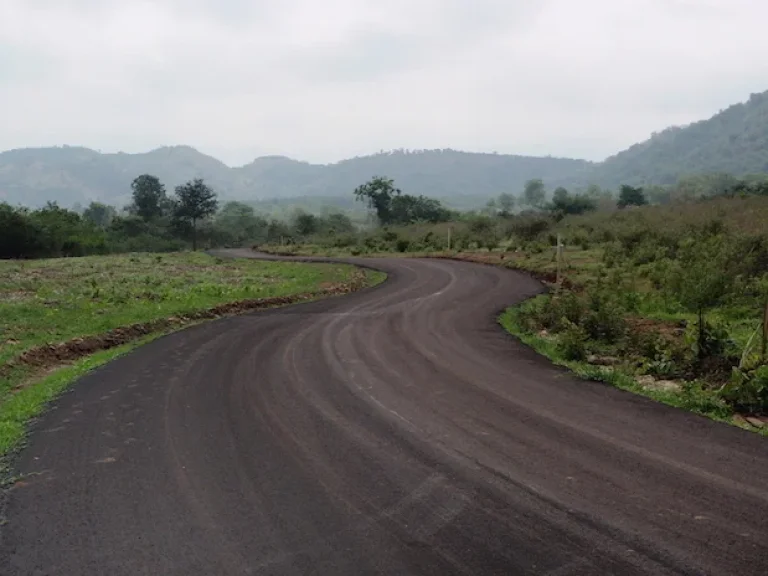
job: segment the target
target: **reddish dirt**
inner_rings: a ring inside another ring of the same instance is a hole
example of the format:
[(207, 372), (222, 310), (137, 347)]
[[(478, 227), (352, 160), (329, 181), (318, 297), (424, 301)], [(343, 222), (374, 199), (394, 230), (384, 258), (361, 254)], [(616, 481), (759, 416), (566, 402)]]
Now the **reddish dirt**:
[(636, 333), (641, 334), (655, 334), (669, 340), (675, 340), (683, 336), (685, 329), (679, 322), (661, 320), (643, 317), (633, 316), (628, 316), (626, 320), (631, 330)]

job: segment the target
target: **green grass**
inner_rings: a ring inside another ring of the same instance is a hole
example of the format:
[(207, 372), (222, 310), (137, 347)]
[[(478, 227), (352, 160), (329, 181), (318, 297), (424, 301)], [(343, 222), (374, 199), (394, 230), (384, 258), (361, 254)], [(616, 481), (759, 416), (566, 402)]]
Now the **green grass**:
[[(40, 413), (46, 404), (82, 374), (161, 334), (150, 335), (123, 346), (95, 353), (66, 366), (42, 368), (20, 364), (9, 368), (8, 362), (27, 350), (41, 345), (101, 334), (115, 328), (192, 313), (229, 302), (315, 292), (324, 287), (349, 281), (357, 274), (357, 268), (348, 265), (261, 261), (245, 259), (220, 259), (199, 253), (143, 254), (29, 261), (0, 261), (0, 369), (5, 368), (0, 379), (0, 457), (14, 449), (23, 437), (28, 420)], [(375, 285), (386, 279), (383, 273), (365, 270), (366, 285)]]
[[(519, 305), (508, 308), (498, 319), (501, 326), (508, 332), (557, 365), (565, 367), (582, 379), (602, 382), (626, 391), (645, 396), (668, 405), (703, 415), (717, 421), (738, 425), (733, 419), (733, 410), (713, 392), (695, 382), (687, 384), (680, 392), (655, 390), (644, 387), (637, 382), (633, 374), (618, 368), (608, 369), (604, 367), (591, 365), (585, 362), (566, 360), (558, 347), (557, 336), (544, 337), (527, 331), (520, 320), (521, 313), (531, 306), (535, 306), (537, 300), (547, 296), (538, 296)], [(768, 435), (768, 430), (759, 430), (761, 434)]]
[(314, 290), (325, 283), (336, 283), (349, 280), (355, 269), (347, 265), (260, 261), (244, 259), (221, 260), (198, 252), (158, 255), (145, 254), (42, 260), (22, 262), (0, 261), (0, 365), (27, 349), (44, 343), (64, 341), (78, 336), (100, 334), (114, 328), (190, 312), (237, 300), (283, 296)]

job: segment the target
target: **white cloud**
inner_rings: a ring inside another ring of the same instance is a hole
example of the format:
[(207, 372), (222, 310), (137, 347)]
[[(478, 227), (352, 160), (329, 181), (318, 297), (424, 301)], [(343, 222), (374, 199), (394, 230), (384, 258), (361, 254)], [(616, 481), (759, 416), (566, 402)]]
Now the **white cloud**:
[(467, 0), (291, 0), (257, 2), (246, 0), (181, 0), (122, 2), (111, 0), (3, 0), (0, 11), (0, 148), (69, 143), (109, 150), (141, 151), (164, 144), (188, 143), (236, 164), (260, 153), (284, 153), (304, 159), (328, 161), (394, 147), (421, 148), (438, 147), (601, 158), (668, 125), (700, 119), (768, 87), (768, 38), (761, 25), (768, 17), (768, 5), (762, 0)]

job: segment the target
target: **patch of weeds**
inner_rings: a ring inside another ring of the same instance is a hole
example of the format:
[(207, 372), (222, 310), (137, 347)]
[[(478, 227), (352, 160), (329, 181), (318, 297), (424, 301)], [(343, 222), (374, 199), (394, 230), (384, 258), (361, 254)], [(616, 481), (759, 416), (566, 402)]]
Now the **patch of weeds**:
[(499, 318), (499, 322), (505, 330), (556, 364), (568, 368), (578, 377), (588, 380), (604, 382), (620, 389), (645, 396), (668, 405), (700, 414), (719, 421), (732, 422), (734, 411), (732, 406), (715, 390), (708, 388), (700, 381), (687, 382), (680, 392), (647, 388), (640, 385), (635, 378), (634, 374), (619, 367), (608, 368), (589, 364), (581, 360), (573, 360), (568, 358), (559, 340), (561, 336), (545, 338), (528, 330), (524, 320), (526, 311), (532, 307), (541, 306), (541, 301), (547, 296), (538, 296), (518, 306), (508, 308)]

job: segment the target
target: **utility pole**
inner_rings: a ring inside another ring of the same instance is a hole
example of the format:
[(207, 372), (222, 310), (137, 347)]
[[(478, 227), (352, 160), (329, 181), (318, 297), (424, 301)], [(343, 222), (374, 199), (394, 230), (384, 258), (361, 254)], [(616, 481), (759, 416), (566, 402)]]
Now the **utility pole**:
[(557, 243), (556, 250), (557, 266), (556, 283), (558, 291), (561, 285), (562, 275), (562, 249), (561, 236), (558, 232), (557, 237)]

